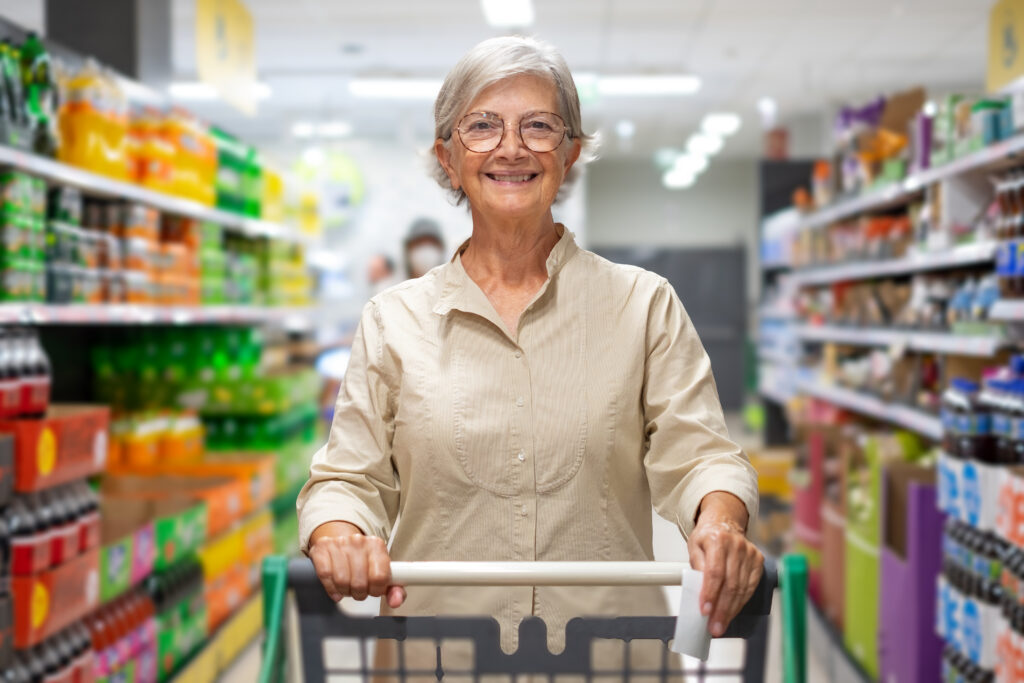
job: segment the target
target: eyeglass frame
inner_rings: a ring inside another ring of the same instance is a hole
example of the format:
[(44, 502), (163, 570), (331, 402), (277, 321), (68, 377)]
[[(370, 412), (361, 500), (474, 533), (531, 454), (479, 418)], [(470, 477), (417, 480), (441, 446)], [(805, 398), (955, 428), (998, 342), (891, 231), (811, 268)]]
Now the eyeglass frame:
[[(531, 151), (540, 154), (547, 153), (557, 150), (567, 137), (574, 139), (563, 117), (557, 113), (544, 111), (536, 111), (524, 116), (519, 119), (516, 129), (522, 145)], [(474, 153), (485, 154), (493, 151), (501, 146), (509, 124), (498, 113), (482, 111), (474, 111), (465, 114), (453, 129), (453, 133), (457, 131), (460, 142), (467, 151)], [(495, 117), (502, 122), (502, 133), (494, 147), (484, 151), (477, 151), (470, 148), (462, 138), (461, 124), (465, 119), (474, 114), (481, 114)], [(546, 114), (556, 117), (561, 123), (563, 127), (562, 137), (551, 149), (542, 152), (535, 150), (526, 143), (521, 128), (523, 121), (530, 116), (535, 116), (540, 114)]]

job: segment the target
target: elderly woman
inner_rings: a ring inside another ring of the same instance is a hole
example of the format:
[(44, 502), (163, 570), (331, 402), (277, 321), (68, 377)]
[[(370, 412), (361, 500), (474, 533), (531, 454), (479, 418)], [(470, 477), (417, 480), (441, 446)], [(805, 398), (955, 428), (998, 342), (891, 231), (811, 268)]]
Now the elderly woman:
[(637, 268), (613, 264), (577, 246), (570, 231), (553, 221), (551, 207), (591, 138), (583, 133), (577, 91), (565, 60), (549, 45), (525, 38), (505, 37), (484, 41), (464, 56), (447, 77), (435, 103), (437, 177), (459, 202), (468, 201), (473, 233), (448, 263), (372, 298), (363, 312), (326, 447), (313, 456), (310, 478), (298, 500), (301, 542), (331, 598), (384, 596), (383, 612), (394, 614), (491, 614), (500, 621), (504, 648), (516, 647), (516, 624), (529, 614), (543, 617), (556, 648), (566, 620), (576, 615), (665, 613), (660, 588), (585, 588), (405, 589), (390, 584), (389, 560), (652, 560), (652, 505), (687, 537), (691, 564), (705, 573), (701, 602), (713, 635), (720, 635), (755, 588), (762, 570), (762, 556), (744, 535), (757, 506), (756, 475), (740, 448), (728, 438), (709, 360), (673, 288), (661, 277)]

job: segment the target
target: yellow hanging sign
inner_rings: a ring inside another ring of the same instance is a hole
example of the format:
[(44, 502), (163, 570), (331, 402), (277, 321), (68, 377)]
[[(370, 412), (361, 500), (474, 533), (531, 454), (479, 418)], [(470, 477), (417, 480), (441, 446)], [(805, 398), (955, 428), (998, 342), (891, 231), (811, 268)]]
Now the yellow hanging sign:
[(200, 80), (215, 87), (223, 99), (247, 115), (252, 116), (256, 114), (256, 90), (257, 78), (252, 17), (242, 0), (196, 0), (196, 43), (197, 71)]

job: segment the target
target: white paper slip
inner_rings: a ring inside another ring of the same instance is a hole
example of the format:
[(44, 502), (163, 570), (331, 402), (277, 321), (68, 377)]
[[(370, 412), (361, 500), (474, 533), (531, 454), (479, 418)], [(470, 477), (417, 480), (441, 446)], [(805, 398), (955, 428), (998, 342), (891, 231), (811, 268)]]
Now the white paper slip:
[(672, 648), (674, 652), (694, 657), (703, 660), (708, 660), (711, 638), (708, 628), (708, 616), (701, 615), (700, 596), (704, 573), (685, 567), (682, 572), (682, 586), (679, 609)]

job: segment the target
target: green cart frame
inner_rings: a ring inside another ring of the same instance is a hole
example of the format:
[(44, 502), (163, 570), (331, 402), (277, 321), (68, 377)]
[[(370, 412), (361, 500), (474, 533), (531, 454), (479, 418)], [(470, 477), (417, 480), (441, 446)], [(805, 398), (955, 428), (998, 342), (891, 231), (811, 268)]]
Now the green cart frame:
[[(387, 617), (353, 616), (340, 611), (321, 586), (310, 561), (305, 558), (268, 557), (263, 565), (264, 614), (264, 641), (260, 683), (286, 681), (285, 608), (289, 591), (293, 594), (297, 609), (301, 666), (305, 681), (325, 681), (327, 674), (359, 675), (363, 681), (376, 676), (403, 681), (412, 676), (442, 679), (444, 674), (439, 647), (436, 671), (405, 670), (401, 653), (406, 639), (425, 638), (439, 643), (448, 638), (469, 638), (475, 641), (474, 670), (450, 673), (460, 676), (504, 675), (514, 682), (518, 674), (546, 674), (553, 681), (557, 675), (584, 676), (587, 681), (615, 677), (625, 681), (630, 674), (658, 677), (663, 680), (683, 674), (701, 681), (720, 676), (741, 676), (744, 683), (761, 683), (764, 679), (769, 615), (776, 587), (781, 590), (783, 683), (806, 683), (806, 602), (807, 566), (804, 557), (789, 554), (776, 561), (767, 558), (762, 583), (723, 637), (747, 640), (743, 668), (711, 669), (704, 665), (682, 670), (669, 668), (668, 643), (675, 631), (675, 617), (650, 617), (575, 618), (566, 627), (566, 649), (557, 655), (548, 652), (543, 621), (528, 617), (520, 626), (519, 649), (514, 654), (503, 654), (498, 643), (498, 623), (489, 617)], [(590, 661), (591, 643), (595, 640), (660, 640), (666, 649), (661, 669), (644, 672), (593, 670)], [(343, 669), (326, 667), (323, 644), (326, 638), (347, 638), (359, 641), (359, 661)], [(399, 653), (398, 668), (375, 672), (368, 661), (366, 643), (379, 639), (395, 639)], [(432, 585), (496, 585), (483, 580), (468, 584), (454, 581), (436, 582)]]

